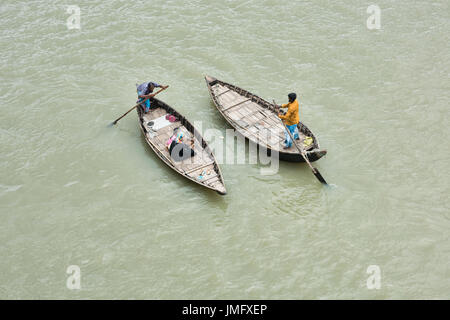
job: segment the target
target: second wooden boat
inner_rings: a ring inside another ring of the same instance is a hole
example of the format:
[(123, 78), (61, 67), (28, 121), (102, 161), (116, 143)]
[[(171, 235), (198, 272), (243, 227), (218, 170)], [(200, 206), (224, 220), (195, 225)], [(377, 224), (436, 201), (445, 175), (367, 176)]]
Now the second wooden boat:
[[(278, 116), (279, 108), (257, 96), (247, 91), (236, 86), (206, 75), (205, 80), (212, 99), (217, 109), (232, 127), (249, 140), (267, 149), (269, 153), (273, 151), (278, 152), (281, 160), (296, 162), (306, 162), (299, 151), (293, 146), (288, 149), (283, 149), (283, 143), (285, 139), (285, 130)], [(298, 125), (300, 137), (299, 142), (303, 144), (303, 148), (307, 157), (310, 162), (316, 161), (325, 155), (327, 151), (320, 148), (318, 140), (308, 127), (301, 122)]]

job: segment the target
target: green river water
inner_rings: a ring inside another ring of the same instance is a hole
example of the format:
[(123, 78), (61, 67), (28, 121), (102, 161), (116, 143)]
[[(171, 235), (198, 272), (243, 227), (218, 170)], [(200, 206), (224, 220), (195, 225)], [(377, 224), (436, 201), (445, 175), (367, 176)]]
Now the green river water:
[[(449, 106), (450, 96), (450, 4), (447, 0), (427, 1), (289, 1), (285, 0), (215, 1), (29, 1), (3, 0), (0, 5), (0, 152), (0, 299), (446, 299), (450, 298)], [(230, 127), (213, 106), (203, 78), (206, 74), (233, 83), (270, 101), (287, 102), (287, 93), (296, 91), (301, 101), (301, 119), (310, 127), (329, 154), (314, 164), (331, 185), (327, 188), (318, 183), (306, 164), (281, 162), (275, 175), (261, 175), (262, 164), (221, 164), (228, 194), (222, 197), (191, 182), (172, 171), (150, 150), (140, 132), (135, 111), (123, 118), (115, 128), (106, 126), (136, 103), (135, 83), (152, 80), (171, 86), (158, 96), (192, 121), (202, 121), (203, 129), (214, 128), (224, 133)], [(374, 3), (381, 9), (380, 29), (367, 28), (367, 8)], [(80, 268), (80, 290), (69, 287), (67, 268), (73, 264)], [(80, 7), (80, 29), (68, 29), (69, 5)], [(371, 265), (379, 267), (379, 290), (367, 285)]]

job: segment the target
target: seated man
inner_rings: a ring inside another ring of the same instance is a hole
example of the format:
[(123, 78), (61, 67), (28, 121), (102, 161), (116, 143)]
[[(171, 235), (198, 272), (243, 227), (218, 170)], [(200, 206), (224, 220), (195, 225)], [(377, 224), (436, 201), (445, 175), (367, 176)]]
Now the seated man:
[[(291, 92), (288, 96), (289, 103), (281, 106), (281, 108), (288, 108), (286, 114), (279, 114), (279, 118), (281, 118), (285, 124), (287, 128), (292, 134), (295, 140), (299, 139), (299, 135), (297, 125), (299, 122), (299, 105), (296, 99), (296, 94)], [(287, 131), (285, 133), (285, 144), (282, 148), (287, 149), (291, 147), (293, 143)]]
[(189, 158), (195, 156), (195, 152), (192, 147), (193, 147), (193, 141), (191, 141), (191, 147), (183, 143), (184, 137), (184, 136), (183, 132), (179, 132), (176, 136), (175, 133), (167, 142), (167, 147), (172, 158), (176, 161), (181, 161)]
[[(169, 86), (162, 86), (154, 82), (146, 82), (137, 86), (137, 92), (139, 100), (137, 102), (142, 101), (147, 98), (151, 98), (153, 97), (152, 93), (154, 89), (158, 87), (162, 88), (166, 88)], [(151, 102), (150, 103), (150, 99), (148, 99), (143, 103), (141, 105), (144, 109), (145, 114), (149, 111)]]

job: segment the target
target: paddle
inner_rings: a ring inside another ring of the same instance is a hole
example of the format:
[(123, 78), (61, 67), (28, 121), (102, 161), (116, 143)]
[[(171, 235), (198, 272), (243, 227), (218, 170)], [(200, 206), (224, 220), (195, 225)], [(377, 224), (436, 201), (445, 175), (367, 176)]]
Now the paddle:
[(110, 127), (114, 125), (121, 119), (124, 117), (130, 112), (138, 106), (142, 104), (144, 102), (152, 97), (153, 97), (167, 88), (169, 86), (166, 86), (155, 93), (150, 95), (152, 96), (141, 101), (137, 104), (134, 106), (124, 114), (113, 122), (108, 125)]
[[(292, 134), (285, 124), (281, 118), (280, 120), (285, 128), (294, 144), (304, 159), (312, 170), (313, 173), (320, 182), (326, 185), (327, 185), (327, 183), (318, 170), (319, 169), (317, 169), (311, 165), (304, 151), (296, 142)], [(274, 105), (277, 106), (276, 102), (273, 100)]]

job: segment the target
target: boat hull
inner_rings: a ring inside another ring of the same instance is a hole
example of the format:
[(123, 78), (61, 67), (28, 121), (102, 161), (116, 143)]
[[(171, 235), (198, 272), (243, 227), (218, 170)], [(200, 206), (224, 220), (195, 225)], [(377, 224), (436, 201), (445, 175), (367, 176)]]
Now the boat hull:
[[(163, 162), (180, 175), (202, 186), (215, 191), (221, 195), (225, 195), (227, 193), (220, 168), (214, 156), (207, 143), (200, 134), (185, 117), (180, 114), (174, 109), (160, 100), (153, 98), (152, 103), (153, 107), (148, 114), (144, 114), (143, 109), (138, 106), (137, 110), (140, 128), (145, 140), (153, 151)], [(163, 118), (165, 114), (173, 115), (178, 120), (173, 123), (174, 126), (179, 127), (172, 130), (181, 128), (185, 132), (191, 134), (192, 138), (198, 147), (194, 149), (201, 160), (207, 159), (208, 161), (197, 163), (193, 160), (192, 162), (187, 161), (176, 162), (171, 156), (165, 145), (161, 141), (166, 141), (168, 136), (172, 135), (171, 127), (167, 127), (164, 135), (158, 136), (157, 131), (154, 132), (147, 127), (153, 116), (151, 112), (155, 113), (154, 117)], [(208, 171), (208, 175), (203, 179), (203, 171)], [(197, 179), (201, 176), (203, 180)], [(200, 154), (203, 152), (207, 154)]]

